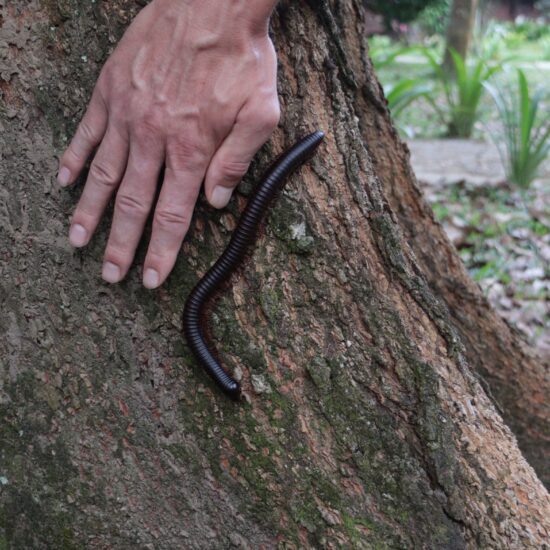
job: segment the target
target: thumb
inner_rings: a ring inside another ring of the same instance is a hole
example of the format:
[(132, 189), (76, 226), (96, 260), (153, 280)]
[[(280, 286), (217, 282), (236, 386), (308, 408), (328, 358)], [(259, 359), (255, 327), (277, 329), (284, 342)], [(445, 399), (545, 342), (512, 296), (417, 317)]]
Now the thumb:
[(268, 139), (277, 125), (280, 115), (278, 103), (274, 106), (264, 107), (260, 110), (244, 107), (231, 131), (222, 143), (212, 158), (205, 179), (205, 193), (210, 204), (216, 208), (223, 208), (229, 201), (233, 191), (247, 171), (253, 156)]

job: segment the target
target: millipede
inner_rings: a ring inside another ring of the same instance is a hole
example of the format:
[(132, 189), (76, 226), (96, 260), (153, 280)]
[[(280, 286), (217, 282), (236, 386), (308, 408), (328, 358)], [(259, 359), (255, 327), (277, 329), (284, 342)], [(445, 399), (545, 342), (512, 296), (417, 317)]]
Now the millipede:
[(323, 131), (316, 131), (302, 138), (282, 154), (269, 168), (255, 188), (239, 220), (228, 245), (220, 257), (195, 286), (187, 298), (183, 313), (183, 331), (189, 346), (198, 361), (225, 394), (236, 400), (241, 396), (241, 385), (230, 376), (213, 354), (206, 341), (200, 324), (208, 301), (240, 265), (251, 247), (255, 243), (260, 225), (270, 204), (284, 185), (289, 175), (311, 157), (324, 138)]

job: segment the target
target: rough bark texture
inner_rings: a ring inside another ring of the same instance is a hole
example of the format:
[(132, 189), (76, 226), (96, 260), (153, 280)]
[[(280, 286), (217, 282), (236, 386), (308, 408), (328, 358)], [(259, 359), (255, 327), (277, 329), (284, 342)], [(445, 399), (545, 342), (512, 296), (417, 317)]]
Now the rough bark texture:
[(473, 371), (480, 375), (482, 383), (518, 439), (520, 447), (546, 486), (550, 487), (550, 366), (548, 358), (541, 359), (525, 342), (516, 329), (508, 325), (490, 306), (477, 285), (469, 276), (463, 264), (418, 188), (409, 161), (409, 151), (387, 122), (387, 112), (369, 107), (369, 96), (360, 87), (356, 91), (356, 114), (376, 172), (384, 188), (384, 196), (399, 221), (399, 225), (414, 253), (420, 269), (434, 293), (445, 300), (454, 327), (458, 330), (468, 362)]
[[(67, 242), (67, 225), (79, 191), (59, 192), (54, 187), (55, 158), (78, 121), (103, 61), (138, 7), (131, 1), (87, 2), (75, 0), (2, 0), (0, 86), (3, 96), (1, 117), (0, 295), (4, 309), (0, 322), (0, 548), (454, 548), (544, 548), (549, 538), (550, 498), (471, 369), (479, 366), (500, 379), (499, 362), (511, 349), (527, 368), (536, 368), (515, 335), (489, 312), (424, 203), (411, 175), (406, 151), (395, 135), (367, 57), (359, 2), (294, 2), (281, 5), (272, 23), (280, 59), (280, 94), (284, 115), (281, 127), (259, 156), (237, 199), (221, 214), (200, 204), (176, 269), (163, 289), (153, 293), (143, 290), (137, 265), (123, 284), (108, 287), (99, 277), (108, 221), (85, 251), (72, 251)], [(216, 306), (211, 328), (227, 365), (241, 374), (247, 401), (236, 405), (221, 395), (194, 363), (180, 335), (180, 315), (185, 295), (224, 246), (253, 181), (268, 160), (305, 131), (319, 127), (327, 131), (327, 142), (312, 163), (295, 177), (272, 211), (267, 229), (244, 273)], [(453, 281), (464, 285), (467, 311), (460, 315), (462, 293), (453, 288)]]
[(444, 62), (444, 66), (450, 71), (453, 66), (452, 58), (450, 54), (450, 48), (454, 49), (464, 60), (467, 57), (469, 50), (474, 28), (476, 14), (478, 6), (478, 0), (453, 0), (446, 37), (446, 49)]

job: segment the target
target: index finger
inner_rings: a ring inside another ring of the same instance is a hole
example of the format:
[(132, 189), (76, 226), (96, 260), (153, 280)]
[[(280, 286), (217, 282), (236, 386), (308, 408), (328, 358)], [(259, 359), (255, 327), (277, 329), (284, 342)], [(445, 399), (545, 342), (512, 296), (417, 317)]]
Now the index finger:
[(80, 123), (72, 140), (60, 159), (59, 169), (57, 178), (58, 184), (64, 187), (74, 182), (82, 170), (87, 160), (93, 151), (101, 141), (106, 131), (108, 116), (107, 110), (96, 87), (93, 94), (85, 114)]

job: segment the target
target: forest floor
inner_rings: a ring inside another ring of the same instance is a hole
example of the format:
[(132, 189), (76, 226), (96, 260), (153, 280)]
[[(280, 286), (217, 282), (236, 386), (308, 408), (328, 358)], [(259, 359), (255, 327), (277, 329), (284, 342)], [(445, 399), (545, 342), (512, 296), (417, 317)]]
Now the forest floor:
[(517, 327), (544, 358), (550, 359), (550, 161), (543, 168), (540, 179), (524, 192), (507, 183), (498, 150), (492, 143), (470, 140), (426, 140), (409, 140), (413, 166), (420, 184), (438, 219), (454, 244), (473, 278), (477, 281), (493, 307), (509, 322)]

